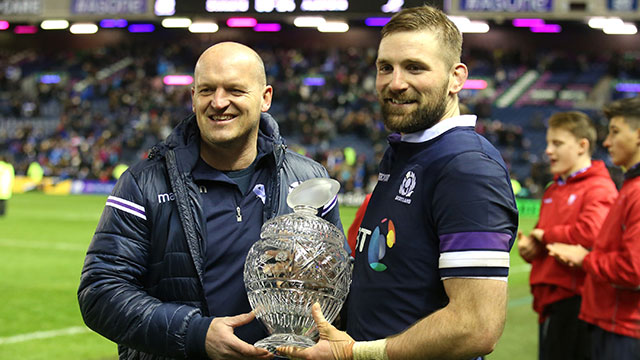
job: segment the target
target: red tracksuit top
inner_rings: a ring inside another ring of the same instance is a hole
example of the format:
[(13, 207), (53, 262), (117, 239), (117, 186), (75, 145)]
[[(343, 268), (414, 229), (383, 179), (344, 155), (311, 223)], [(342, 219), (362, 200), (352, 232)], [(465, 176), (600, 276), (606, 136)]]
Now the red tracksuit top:
[(583, 268), (587, 275), (585, 280), (580, 318), (607, 331), (631, 337), (640, 339), (640, 167), (636, 165), (625, 176), (625, 180), (615, 203), (607, 216), (591, 252), (586, 256), (583, 262)]
[[(609, 173), (602, 161), (593, 160), (591, 166), (584, 171), (568, 178), (565, 183), (557, 180), (544, 191), (537, 228), (545, 230), (543, 241), (546, 244), (557, 242), (571, 244), (579, 244), (586, 248), (591, 248), (605, 218), (617, 195), (617, 189), (610, 177)], [(543, 322), (546, 317), (545, 308), (549, 305), (560, 300), (581, 294), (585, 275), (584, 271), (578, 268), (571, 268), (558, 262), (544, 249), (542, 253), (532, 260), (532, 267), (530, 275), (530, 283), (533, 296), (533, 308), (539, 315), (539, 321)]]

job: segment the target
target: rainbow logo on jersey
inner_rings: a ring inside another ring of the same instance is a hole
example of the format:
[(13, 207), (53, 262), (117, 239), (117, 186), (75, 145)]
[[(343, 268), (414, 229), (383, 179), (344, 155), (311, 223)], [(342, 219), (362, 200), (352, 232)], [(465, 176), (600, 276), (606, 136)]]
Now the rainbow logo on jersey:
[[(387, 266), (381, 262), (385, 255), (387, 248), (392, 248), (396, 241), (396, 232), (394, 224), (392, 220), (385, 218), (381, 222), (373, 231), (371, 237), (368, 249), (368, 261), (371, 268), (375, 271), (381, 272), (386, 270)], [(386, 234), (381, 230), (382, 226), (387, 228)]]

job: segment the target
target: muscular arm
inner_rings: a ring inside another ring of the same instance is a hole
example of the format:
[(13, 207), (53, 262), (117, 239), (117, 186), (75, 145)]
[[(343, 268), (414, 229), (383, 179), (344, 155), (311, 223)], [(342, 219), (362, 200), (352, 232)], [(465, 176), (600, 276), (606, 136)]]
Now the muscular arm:
[(444, 281), (445, 289), (450, 299), (449, 304), (440, 310), (424, 318), (402, 333), (389, 338), (387, 344), (387, 353), (390, 360), (405, 359), (453, 359), (470, 358), (490, 353), (494, 348), (503, 330), (506, 317), (507, 291), (507, 283), (499, 280), (471, 279), (453, 278)]
[[(449, 305), (420, 320), (404, 332), (387, 338), (386, 347), (374, 352), (378, 354), (369, 357), (382, 360), (385, 351), (389, 360), (466, 359), (490, 353), (495, 346), (503, 330), (506, 316), (507, 290), (507, 283), (499, 280), (454, 278), (444, 281), (445, 289), (450, 298)], [(344, 332), (338, 330), (327, 322), (322, 315), (318, 304), (312, 312), (320, 333), (320, 340), (316, 346), (304, 349), (291, 346), (278, 348), (279, 352), (292, 358), (310, 360), (350, 360), (355, 358), (355, 346), (364, 342), (355, 343), (353, 339)], [(361, 353), (358, 358), (369, 358)]]
[[(492, 351), (501, 335), (506, 317), (507, 283), (494, 277), (507, 277), (508, 255), (516, 229), (517, 219), (515, 204), (508, 179), (503, 167), (485, 154), (466, 152), (451, 160), (441, 172), (432, 203), (434, 218), (440, 239), (441, 256), (439, 266), (440, 275), (444, 277), (443, 285), (450, 302), (445, 307), (421, 319), (404, 332), (387, 340), (387, 353), (390, 359), (463, 359), (486, 354)], [(466, 257), (468, 250), (478, 251), (476, 258)]]

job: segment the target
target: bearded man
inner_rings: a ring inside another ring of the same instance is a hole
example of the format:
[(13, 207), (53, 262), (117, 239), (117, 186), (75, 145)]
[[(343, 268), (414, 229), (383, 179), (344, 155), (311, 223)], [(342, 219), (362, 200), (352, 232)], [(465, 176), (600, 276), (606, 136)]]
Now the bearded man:
[(491, 353), (502, 332), (506, 317), (509, 256), (517, 231), (518, 216), (508, 171), (498, 151), (485, 139), (475, 132), (476, 115), (460, 115), (458, 96), (468, 75), (467, 67), (460, 62), (462, 39), (460, 32), (442, 11), (427, 6), (402, 10), (384, 27), (378, 51), (376, 87), (386, 126), (394, 132), (389, 138), (389, 146), (381, 162), (378, 181), (358, 231), (353, 278), (346, 311), (347, 333), (339, 331), (325, 321), (318, 305), (312, 309), (322, 337), (316, 346), (306, 349), (283, 347), (279, 351), (292, 357), (306, 359), (470, 359)]

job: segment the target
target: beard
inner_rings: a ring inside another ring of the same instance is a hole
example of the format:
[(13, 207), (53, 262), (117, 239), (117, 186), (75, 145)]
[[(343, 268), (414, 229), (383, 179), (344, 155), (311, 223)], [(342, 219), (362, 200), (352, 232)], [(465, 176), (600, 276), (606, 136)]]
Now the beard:
[(405, 95), (395, 96), (388, 90), (379, 95), (384, 124), (391, 131), (403, 133), (412, 133), (430, 128), (439, 122), (446, 111), (448, 90), (448, 84), (444, 83), (442, 87), (424, 94), (426, 99), (424, 103), (418, 102), (418, 108), (410, 113), (400, 111), (384, 100), (391, 98), (400, 101), (412, 100)]

